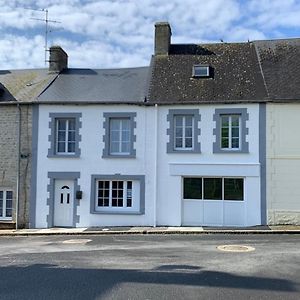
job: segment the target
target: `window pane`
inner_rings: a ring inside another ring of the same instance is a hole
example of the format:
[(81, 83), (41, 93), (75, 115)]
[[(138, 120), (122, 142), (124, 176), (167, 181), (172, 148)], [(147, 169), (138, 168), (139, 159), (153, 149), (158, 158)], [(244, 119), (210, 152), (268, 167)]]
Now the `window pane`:
[(75, 142), (75, 131), (69, 131), (68, 134), (68, 141), (71, 142)]
[(118, 119), (110, 119), (110, 129), (113, 130), (120, 130), (120, 120)]
[(69, 130), (74, 130), (75, 132), (75, 119), (69, 119)]
[(120, 152), (119, 147), (119, 142), (111, 142), (111, 146), (110, 151), (112, 153), (118, 153)]
[(228, 127), (229, 125), (229, 117), (227, 116), (223, 116), (222, 115), (221, 120), (222, 127)]
[(241, 178), (225, 178), (224, 181), (224, 199), (227, 200), (243, 200), (243, 193), (244, 195), (243, 186), (243, 181), (245, 181)]
[(221, 148), (229, 148), (229, 139), (227, 138), (222, 138)]
[(0, 191), (0, 200), (3, 200), (3, 191)]
[(192, 138), (186, 138), (185, 141), (185, 147), (188, 148), (192, 148)]
[(178, 148), (182, 148), (183, 146), (183, 139), (181, 138), (176, 138), (175, 143), (175, 147)]
[(122, 119), (122, 130), (126, 130), (129, 131), (130, 129), (130, 119)]
[(12, 209), (6, 209), (6, 217), (12, 217)]
[(58, 130), (66, 130), (66, 120), (58, 120), (57, 124), (58, 122)]
[(69, 142), (68, 145), (68, 153), (75, 153), (75, 142)]
[(232, 148), (234, 149), (238, 149), (239, 147), (239, 138), (232, 138)]
[(178, 127), (183, 127), (183, 116), (175, 116), (175, 126)]
[(189, 127), (192, 127), (193, 120), (193, 116), (186, 116), (185, 119), (185, 125)]
[(194, 66), (194, 76), (208, 76), (209, 70), (208, 72), (209, 67), (207, 66)]
[(232, 128), (232, 137), (237, 137), (238, 139), (239, 135), (239, 128)]
[(129, 142), (130, 138), (129, 140), (130, 134), (130, 132), (128, 131), (122, 131), (122, 141), (125, 142)]
[(65, 143), (63, 142), (58, 142), (58, 152), (65, 152)]
[(184, 199), (202, 199), (202, 178), (184, 178)]
[(128, 142), (122, 142), (122, 143), (121, 147), (122, 145), (121, 152), (124, 153), (130, 153), (130, 143)]
[(112, 142), (119, 142), (120, 138), (120, 131), (117, 131), (113, 130), (112, 132), (111, 130), (111, 134), (110, 138)]
[(222, 179), (220, 178), (204, 178), (204, 199), (211, 200), (222, 200)]
[(232, 126), (238, 127), (239, 125), (239, 116), (231, 116), (231, 122)]
[(7, 191), (6, 194), (6, 200), (12, 200), (12, 195), (13, 195), (12, 191)]

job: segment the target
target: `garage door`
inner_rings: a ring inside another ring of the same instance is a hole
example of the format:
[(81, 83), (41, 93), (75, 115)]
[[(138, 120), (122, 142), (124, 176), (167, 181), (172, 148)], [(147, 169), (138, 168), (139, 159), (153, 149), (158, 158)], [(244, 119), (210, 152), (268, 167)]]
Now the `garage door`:
[(226, 177), (183, 177), (183, 225), (188, 226), (245, 226), (245, 215), (244, 178)]

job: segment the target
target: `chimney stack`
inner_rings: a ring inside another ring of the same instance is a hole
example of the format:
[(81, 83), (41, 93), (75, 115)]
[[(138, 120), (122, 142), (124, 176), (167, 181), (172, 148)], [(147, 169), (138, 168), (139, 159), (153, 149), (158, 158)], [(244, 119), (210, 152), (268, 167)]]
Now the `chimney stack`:
[(155, 55), (168, 55), (171, 41), (171, 37), (172, 33), (171, 32), (171, 28), (168, 22), (159, 22), (155, 23)]
[(51, 46), (50, 49), (49, 69), (50, 72), (60, 72), (65, 69), (68, 68), (68, 56), (66, 52), (59, 46)]

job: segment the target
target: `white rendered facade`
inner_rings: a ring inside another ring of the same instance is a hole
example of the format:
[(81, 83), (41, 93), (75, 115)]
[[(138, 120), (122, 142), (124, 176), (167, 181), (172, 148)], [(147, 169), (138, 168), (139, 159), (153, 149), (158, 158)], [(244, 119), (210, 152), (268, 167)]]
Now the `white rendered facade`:
[[(260, 108), (259, 104), (167, 106), (107, 105), (50, 105), (40, 104), (35, 115), (36, 125), (38, 129), (36, 137), (37, 146), (36, 167), (36, 193), (33, 206), (34, 217), (31, 227), (41, 228), (61, 225), (54, 221), (62, 217), (62, 213), (57, 217), (56, 201), (66, 201), (67, 196), (55, 196), (58, 191), (55, 183), (74, 180), (74, 192), (70, 193), (74, 202), (72, 207), (73, 219), (67, 226), (76, 227), (101, 226), (157, 226), (161, 225), (178, 226), (184, 225), (189, 226), (203, 225), (212, 226), (248, 226), (261, 224), (262, 203), (261, 198), (261, 156), (259, 148), (259, 124)], [(243, 178), (244, 185), (242, 201), (205, 200), (183, 199), (183, 178)], [(246, 113), (244, 136), (248, 151), (225, 151), (217, 153), (214, 149), (216, 138), (214, 116), (217, 110), (235, 113), (241, 111)], [(170, 151), (170, 136), (167, 132), (170, 125), (168, 118), (170, 111), (183, 113), (191, 111), (199, 111), (193, 129), (195, 149), (200, 145), (198, 151)], [(78, 123), (78, 148), (73, 155), (56, 155), (51, 152), (51, 116), (77, 117)], [(108, 130), (105, 123), (110, 116), (123, 118), (129, 114), (133, 125), (133, 146), (125, 157), (110, 156), (106, 148)], [(125, 207), (112, 207), (113, 181), (124, 181), (124, 190), (121, 195), (126, 200), (123, 192), (132, 197), (134, 203), (128, 208), (124, 202), (120, 203)], [(107, 185), (107, 200), (98, 196), (104, 194), (103, 184)], [(76, 199), (76, 191), (82, 191), (82, 199)], [(94, 207), (96, 203), (106, 203), (107, 207)]]

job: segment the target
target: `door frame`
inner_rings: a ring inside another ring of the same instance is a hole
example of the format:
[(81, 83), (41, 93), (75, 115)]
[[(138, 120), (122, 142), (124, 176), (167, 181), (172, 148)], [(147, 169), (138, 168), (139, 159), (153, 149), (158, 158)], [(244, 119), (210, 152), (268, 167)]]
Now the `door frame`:
[(48, 178), (50, 182), (49, 183), (47, 187), (47, 191), (49, 192), (49, 197), (47, 200), (47, 204), (49, 207), (49, 213), (47, 216), (47, 227), (49, 228), (54, 226), (54, 214), (55, 192), (55, 180), (72, 180), (74, 181), (73, 202), (73, 223), (71, 227), (76, 227), (76, 224), (79, 223), (80, 217), (77, 213), (77, 208), (79, 204), (79, 201), (80, 200), (76, 199), (76, 191), (80, 191), (80, 187), (78, 184), (78, 180), (80, 177), (80, 172), (48, 172)]

